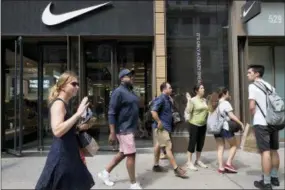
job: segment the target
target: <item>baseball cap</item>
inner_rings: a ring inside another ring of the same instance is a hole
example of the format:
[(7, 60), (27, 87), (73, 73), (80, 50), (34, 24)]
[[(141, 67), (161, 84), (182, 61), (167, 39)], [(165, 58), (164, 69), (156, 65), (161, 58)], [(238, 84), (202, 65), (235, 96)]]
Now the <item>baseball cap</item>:
[(134, 74), (134, 70), (124, 69), (122, 69), (119, 74), (119, 79), (120, 79), (127, 75), (131, 74), (132, 76)]

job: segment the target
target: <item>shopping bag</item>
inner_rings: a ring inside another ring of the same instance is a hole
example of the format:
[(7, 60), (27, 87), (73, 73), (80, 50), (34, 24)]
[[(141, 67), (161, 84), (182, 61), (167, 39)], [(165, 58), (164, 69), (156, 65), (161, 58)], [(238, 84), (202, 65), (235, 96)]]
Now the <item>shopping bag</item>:
[(240, 148), (244, 151), (249, 152), (258, 153), (257, 144), (256, 145), (256, 140), (253, 127), (251, 127), (248, 123), (245, 127), (243, 135), (241, 141)]
[(95, 156), (98, 150), (99, 150), (99, 146), (94, 138), (93, 137), (91, 141), (85, 148), (85, 149), (91, 156)]
[(90, 135), (86, 132), (79, 132), (77, 136), (78, 138), (80, 148), (84, 149), (84, 153), (86, 154), (87, 153), (88, 155), (95, 156), (99, 148), (99, 147), (95, 139)]

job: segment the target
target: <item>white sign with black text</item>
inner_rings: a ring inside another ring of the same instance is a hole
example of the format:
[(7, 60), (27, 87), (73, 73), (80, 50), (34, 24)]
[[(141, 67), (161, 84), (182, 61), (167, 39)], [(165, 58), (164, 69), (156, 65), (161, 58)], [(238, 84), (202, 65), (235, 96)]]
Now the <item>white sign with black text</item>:
[(202, 81), (202, 74), (201, 67), (202, 69), (201, 62), (201, 39), (200, 41), (201, 36), (199, 32), (197, 33), (196, 34), (196, 63), (197, 77), (197, 81), (199, 85)]

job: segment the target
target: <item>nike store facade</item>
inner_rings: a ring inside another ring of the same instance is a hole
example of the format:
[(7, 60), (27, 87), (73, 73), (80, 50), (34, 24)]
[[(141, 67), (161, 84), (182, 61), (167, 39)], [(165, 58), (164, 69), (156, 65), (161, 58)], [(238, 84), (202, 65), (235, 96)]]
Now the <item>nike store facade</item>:
[[(108, 136), (109, 130), (107, 118), (108, 107), (111, 91), (119, 85), (118, 74), (119, 70), (123, 68), (135, 69), (136, 74), (134, 91), (140, 98), (140, 122), (142, 126), (145, 107), (152, 98), (152, 81), (153, 75), (152, 70), (154, 28), (153, 1), (83, 1), (68, 1), (56, 0), (52, 1), (22, 0), (17, 1), (3, 0), (1, 4), (2, 24), (1, 32), (2, 54), (2, 98), (1, 103), (4, 107), (2, 114), (2, 149), (17, 156), (28, 152), (48, 151), (52, 140), (52, 135), (49, 123), (49, 114), (47, 100), (49, 89), (56, 81), (60, 74), (67, 70), (71, 70), (77, 73), (80, 79), (80, 90), (78, 98), (74, 98), (71, 104), (71, 110), (77, 109), (78, 100), (85, 96), (89, 97), (96, 122), (88, 132), (98, 141), (102, 150), (109, 150), (118, 149), (117, 145), (111, 148), (108, 144)], [(137, 133), (138, 148), (152, 147), (151, 128)]]
[[(242, 117), (245, 105), (240, 99), (241, 73), (239, 69), (239, 54), (238, 47), (240, 36), (246, 38), (246, 34), (240, 35), (243, 25), (240, 16), (245, 1), (208, 1), (204, 0), (190, 1), (185, 0), (179, 1), (164, 0), (142, 1), (102, 1), (84, 0), (80, 1), (70, 0), (39, 1), (33, 0), (26, 1), (22, 0), (17, 1), (3, 0), (1, 4), (2, 23), (1, 34), (2, 49), (1, 72), (2, 97), (1, 101), (2, 109), (2, 149), (15, 155), (27, 155), (31, 152), (48, 152), (52, 139), (47, 102), (48, 90), (56, 81), (59, 75), (66, 70), (72, 70), (78, 74), (80, 81), (80, 88), (79, 97), (72, 99), (71, 109), (76, 109), (79, 100), (86, 95), (90, 99), (96, 122), (88, 132), (97, 140), (102, 151), (111, 151), (119, 149), (117, 145), (112, 147), (108, 145), (108, 137), (109, 133), (107, 115), (111, 91), (119, 85), (118, 74), (120, 69), (125, 67), (136, 70), (134, 91), (140, 98), (140, 114), (139, 129), (136, 135), (139, 151), (153, 146), (152, 127), (143, 120), (149, 103), (155, 96), (160, 95), (159, 85), (164, 81), (168, 81), (173, 85), (175, 106), (182, 116), (186, 105), (185, 93), (191, 91), (195, 83), (202, 82), (205, 86), (207, 95), (220, 86), (225, 86), (229, 88), (232, 96), (232, 104), (237, 115)], [(176, 126), (172, 135), (173, 141), (174, 152), (186, 152), (189, 138), (188, 130), (184, 122)], [(215, 150), (215, 141), (213, 136), (207, 135), (204, 150)]]

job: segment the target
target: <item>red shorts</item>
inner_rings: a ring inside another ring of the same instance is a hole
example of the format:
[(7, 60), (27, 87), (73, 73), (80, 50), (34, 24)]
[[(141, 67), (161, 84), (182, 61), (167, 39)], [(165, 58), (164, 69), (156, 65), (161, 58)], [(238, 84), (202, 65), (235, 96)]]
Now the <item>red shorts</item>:
[(134, 135), (135, 134), (132, 133), (124, 135), (117, 134), (117, 138), (119, 143), (119, 151), (123, 153), (124, 153), (124, 155), (132, 154), (136, 153), (136, 149)]

